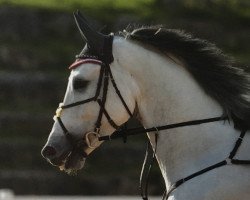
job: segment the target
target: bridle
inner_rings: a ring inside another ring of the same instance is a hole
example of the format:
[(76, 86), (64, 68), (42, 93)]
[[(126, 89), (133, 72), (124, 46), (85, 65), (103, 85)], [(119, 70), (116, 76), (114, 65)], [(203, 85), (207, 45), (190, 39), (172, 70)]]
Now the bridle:
[[(82, 56), (74, 63), (68, 68), (73, 69), (83, 64), (95, 64), (100, 65), (100, 74), (98, 80), (95, 94), (93, 97), (80, 101), (75, 102), (70, 104), (64, 105), (60, 103), (58, 108), (54, 119), (58, 121), (62, 129), (64, 134), (73, 147), (73, 151), (80, 154), (84, 157), (87, 157), (87, 154), (83, 151), (83, 147), (86, 146), (91, 149), (97, 148), (90, 140), (91, 136), (96, 138), (100, 141), (105, 141), (114, 139), (119, 138), (123, 138), (132, 135), (143, 134), (151, 132), (156, 132), (158, 137), (159, 131), (183, 127), (187, 126), (191, 126), (214, 122), (219, 121), (226, 120), (229, 118), (226, 116), (196, 120), (166, 125), (148, 128), (141, 127), (128, 129), (120, 129), (119, 127), (111, 117), (105, 107), (109, 85), (110, 81), (123, 105), (130, 117), (133, 116), (120, 92), (114, 79), (112, 73), (111, 69), (109, 64), (103, 62), (97, 59)], [(79, 140), (75, 139), (65, 126), (61, 118), (62, 111), (73, 107), (83, 105), (90, 102), (97, 102), (100, 108), (96, 122), (93, 131), (88, 132), (84, 134), (84, 138)], [(220, 162), (203, 169), (186, 177), (179, 180), (172, 185), (168, 192), (164, 193), (163, 199), (167, 199), (172, 191), (174, 190), (185, 182), (195, 177), (219, 167), (229, 164), (250, 164), (250, 160), (244, 160), (234, 159), (238, 149), (239, 148), (247, 130), (244, 129), (236, 142), (234, 147), (228, 158)], [(152, 151), (148, 147), (143, 167), (140, 180), (141, 180), (140, 186), (142, 199), (148, 200), (147, 193), (148, 181), (148, 177), (152, 163), (155, 157), (156, 148)], [(116, 130), (112, 135), (102, 136), (100, 134), (101, 122), (104, 114), (107, 120), (112, 127)], [(142, 183), (145, 178), (146, 183), (143, 190)], [(148, 166), (145, 166), (145, 163), (148, 163)], [(157, 139), (156, 144), (157, 146)]]
[[(99, 34), (97, 37), (103, 37), (103, 40), (92, 40), (92, 48), (96, 46), (95, 41), (99, 41), (102, 45), (101, 49), (94, 48), (98, 56), (93, 56), (93, 54), (80, 54), (77, 58), (76, 62), (71, 65), (69, 69), (74, 69), (80, 65), (90, 63), (100, 65), (100, 73), (96, 89), (95, 95), (91, 98), (65, 105), (60, 103), (55, 115), (54, 120), (57, 120), (61, 127), (65, 136), (72, 145), (72, 152), (81, 154), (83, 157), (87, 157), (87, 153), (82, 150), (86, 146), (91, 149), (97, 148), (90, 140), (91, 137), (94, 137), (100, 141), (110, 140), (123, 137), (126, 142), (126, 137), (130, 135), (143, 134), (151, 132), (155, 132), (156, 137), (156, 145), (155, 149), (147, 149), (145, 158), (141, 174), (140, 182), (141, 195), (144, 200), (148, 199), (147, 189), (148, 185), (148, 178), (152, 164), (155, 158), (157, 143), (157, 138), (159, 131), (188, 126), (197, 125), (230, 119), (226, 116), (218, 117), (190, 121), (153, 127), (145, 129), (144, 127), (140, 127), (131, 129), (121, 129), (110, 116), (105, 107), (109, 85), (110, 81), (123, 105), (130, 117), (134, 116), (133, 115), (121, 94), (113, 77), (110, 65), (113, 61), (112, 49), (113, 35), (105, 36)], [(93, 130), (84, 134), (84, 137), (79, 139), (75, 138), (71, 132), (66, 128), (61, 118), (63, 110), (89, 103), (90, 102), (97, 102), (100, 108)], [(163, 199), (167, 199), (174, 190), (181, 185), (189, 180), (207, 172), (222, 166), (232, 164), (250, 164), (250, 160), (244, 160), (234, 159), (235, 156), (239, 148), (248, 129), (243, 127), (241, 133), (228, 157), (220, 162), (205, 168), (188, 176), (177, 181), (171, 186), (169, 190), (164, 192)], [(93, 32), (86, 22), (83, 16), (79, 12), (74, 14), (75, 18), (80, 31), (85, 39), (85, 34), (90, 36)], [(111, 126), (116, 130), (112, 135), (102, 136), (100, 134), (101, 124), (103, 116), (104, 115)], [(142, 186), (144, 179), (146, 183)], [(87, 25), (87, 28), (83, 27)]]
[[(77, 56), (77, 60), (68, 68), (72, 70), (79, 66), (83, 64), (96, 64), (100, 66), (100, 72), (96, 88), (95, 95), (90, 98), (65, 105), (62, 103), (60, 103), (58, 109), (56, 110), (56, 114), (53, 119), (57, 121), (62, 129), (65, 136), (70, 143), (72, 147), (74, 152), (79, 153), (86, 158), (87, 154), (82, 150), (84, 145), (88, 147), (88, 148), (93, 149), (97, 147), (92, 143), (90, 138), (93, 137), (97, 138), (101, 137), (100, 135), (100, 131), (102, 123), (103, 116), (105, 116), (109, 124), (110, 124), (116, 131), (119, 127), (111, 117), (107, 111), (105, 107), (109, 85), (110, 81), (125, 109), (130, 117), (134, 116), (133, 115), (126, 103), (119, 90), (113, 76), (110, 66), (110, 62), (106, 62), (107, 58), (102, 60), (96, 57), (87, 55), (81, 55)], [(78, 139), (74, 138), (73, 134), (66, 128), (61, 117), (63, 110), (82, 105), (84, 105), (91, 102), (97, 102), (100, 108), (99, 111), (98, 116), (96, 120), (95, 125), (92, 131), (85, 133), (83, 138)], [(113, 40), (113, 36), (111, 35), (109, 40)]]
[[(113, 76), (110, 66), (110, 64), (104, 63), (96, 58), (91, 57), (87, 56), (81, 56), (69, 67), (71, 70), (83, 64), (95, 64), (100, 65), (100, 74), (98, 80), (95, 94), (93, 97), (80, 101), (65, 105), (60, 103), (55, 115), (54, 119), (58, 121), (62, 129), (64, 134), (68, 140), (71, 144), (73, 149), (72, 152), (81, 154), (83, 157), (87, 157), (87, 153), (83, 151), (83, 147), (86, 146), (91, 149), (97, 148), (90, 140), (91, 136), (96, 138), (100, 141), (105, 141), (114, 139), (119, 138), (123, 138), (132, 135), (143, 134), (151, 132), (156, 132), (156, 139), (160, 131), (188, 126), (192, 126), (219, 121), (226, 120), (229, 118), (226, 116), (188, 121), (184, 122), (148, 128), (141, 127), (135, 128), (125, 129), (121, 129), (110, 116), (108, 112), (105, 108), (105, 104), (107, 99), (107, 95), (110, 81), (123, 105), (130, 117), (133, 116), (119, 90)], [(92, 131), (85, 133), (83, 139), (75, 139), (73, 135), (68, 130), (65, 126), (61, 118), (62, 111), (73, 107), (83, 105), (90, 102), (97, 102), (100, 108), (97, 119), (95, 123), (95, 126)], [(238, 149), (240, 146), (247, 130), (243, 129), (240, 136), (236, 142), (235, 145), (228, 158), (220, 162), (203, 169), (177, 181), (170, 187), (169, 191), (164, 193), (163, 199), (167, 199), (172, 191), (174, 190), (185, 182), (195, 177), (219, 167), (229, 164), (250, 164), (250, 160), (244, 160), (234, 159)], [(148, 199), (147, 189), (148, 185), (148, 176), (150, 172), (151, 166), (156, 154), (156, 146), (155, 149), (147, 149), (146, 155), (144, 163), (141, 174), (140, 182), (141, 195), (144, 200)], [(112, 135), (102, 136), (100, 134), (101, 122), (104, 114), (107, 120), (112, 127), (116, 130)], [(144, 178), (146, 182), (144, 188), (142, 186)], [(157, 146), (157, 139), (156, 144)]]

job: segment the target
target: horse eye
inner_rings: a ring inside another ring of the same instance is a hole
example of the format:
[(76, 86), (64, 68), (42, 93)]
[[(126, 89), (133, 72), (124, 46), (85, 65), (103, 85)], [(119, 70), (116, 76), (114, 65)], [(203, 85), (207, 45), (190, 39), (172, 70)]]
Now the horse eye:
[(89, 82), (90, 81), (88, 81), (81, 79), (75, 79), (73, 82), (73, 87), (76, 91), (78, 89), (82, 89), (86, 88)]

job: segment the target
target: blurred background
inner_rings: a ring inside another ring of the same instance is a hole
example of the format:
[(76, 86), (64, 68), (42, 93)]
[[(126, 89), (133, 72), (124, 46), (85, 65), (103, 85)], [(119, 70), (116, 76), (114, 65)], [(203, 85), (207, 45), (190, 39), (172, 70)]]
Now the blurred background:
[[(130, 137), (125, 145), (120, 141), (107, 142), (91, 155), (87, 161), (85, 168), (76, 176), (68, 176), (49, 164), (40, 156), (40, 150), (45, 143), (53, 123), (52, 118), (59, 102), (63, 99), (69, 73), (68, 67), (84, 45), (74, 22), (72, 12), (77, 9), (81, 10), (97, 30), (106, 27), (104, 31), (111, 31), (116, 32), (124, 29), (129, 25), (146, 25), (163, 24), (168, 28), (184, 29), (196, 36), (210, 41), (217, 44), (224, 52), (235, 57), (240, 65), (250, 65), (250, 0), (244, 0), (109, 0), (0, 0), (0, 161), (0, 188), (10, 188), (18, 195), (138, 195), (139, 176), (146, 146), (146, 136)], [(161, 195), (163, 191), (163, 182), (158, 168), (155, 166), (151, 175), (150, 188), (150, 193), (154, 195)]]

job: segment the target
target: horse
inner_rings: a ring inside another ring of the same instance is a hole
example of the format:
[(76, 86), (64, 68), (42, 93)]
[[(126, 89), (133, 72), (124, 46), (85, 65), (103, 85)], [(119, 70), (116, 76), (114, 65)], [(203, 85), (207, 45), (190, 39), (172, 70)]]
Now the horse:
[[(42, 155), (51, 163), (67, 173), (74, 173), (81, 169), (90, 153), (103, 143), (105, 138), (109, 140), (116, 136), (123, 137), (139, 132), (147, 133), (151, 145), (164, 179), (166, 190), (163, 198), (170, 200), (230, 200), (237, 199), (246, 200), (250, 199), (250, 168), (249, 163), (250, 141), (249, 126), (250, 118), (250, 75), (247, 67), (237, 66), (233, 60), (213, 44), (207, 41), (193, 37), (183, 31), (167, 29), (162, 26), (153, 26), (137, 28), (131, 31), (126, 30), (115, 34), (105, 35), (93, 29), (78, 10), (74, 15), (76, 23), (86, 44), (74, 63), (69, 67), (71, 71), (64, 100), (59, 106), (54, 117), (55, 121), (47, 141), (42, 150)], [(121, 128), (133, 115), (143, 124), (142, 128), (124, 130)]]

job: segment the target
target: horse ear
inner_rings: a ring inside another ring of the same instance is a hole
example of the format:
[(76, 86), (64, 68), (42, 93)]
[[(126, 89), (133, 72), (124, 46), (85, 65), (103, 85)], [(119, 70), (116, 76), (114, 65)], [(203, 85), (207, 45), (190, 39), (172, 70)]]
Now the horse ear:
[(78, 11), (74, 12), (74, 17), (79, 30), (81, 35), (88, 46), (91, 50), (92, 51), (98, 54), (100, 54), (101, 48), (103, 47), (104, 43), (104, 41), (107, 36), (104, 35), (94, 30), (88, 23), (84, 16)]
[(107, 35), (105, 35), (101, 33), (96, 31), (90, 26), (85, 18), (79, 11), (75, 11), (77, 12), (74, 12), (74, 17), (79, 30), (84, 40), (87, 44), (89, 51), (93, 54), (97, 56), (103, 61), (107, 63), (109, 63), (113, 62), (112, 48), (113, 34)]

